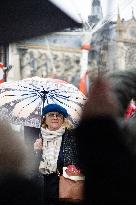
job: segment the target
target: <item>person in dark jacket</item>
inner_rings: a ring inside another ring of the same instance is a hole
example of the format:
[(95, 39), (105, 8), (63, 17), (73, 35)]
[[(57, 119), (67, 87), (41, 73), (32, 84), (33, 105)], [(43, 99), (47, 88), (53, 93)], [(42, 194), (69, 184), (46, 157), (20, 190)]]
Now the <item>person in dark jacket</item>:
[(44, 181), (44, 194), (45, 202), (48, 202), (48, 204), (54, 204), (59, 198), (59, 175), (62, 175), (63, 171), (63, 167), (68, 167), (68, 165), (74, 165), (78, 170), (79, 166), (78, 153), (77, 154), (76, 140), (74, 134), (74, 130), (72, 125), (68, 119), (67, 120), (68, 115), (67, 110), (61, 106), (57, 104), (50, 104), (43, 108), (43, 112), (42, 113), (43, 117), (41, 129), (41, 138), (39, 138), (35, 141), (34, 146), (34, 150), (38, 153), (41, 149), (42, 151), (42, 158), (40, 162), (39, 168), (39, 172), (43, 175)]
[(40, 187), (33, 181), (31, 179), (31, 175), (35, 167), (34, 162), (33, 164), (34, 158), (34, 157), (31, 151), (30, 153), (30, 147), (23, 142), (21, 134), (18, 133), (13, 130), (11, 126), (7, 121), (2, 118), (0, 118), (0, 204), (3, 205), (8, 205), (8, 204), (12, 205), (17, 204), (24, 205), (28, 205), (32, 204), (34, 205), (38, 204), (39, 205), (43, 205), (42, 195)]
[[(105, 78), (97, 78), (94, 82), (91, 88), (88, 98), (87, 102), (84, 107), (84, 110), (82, 114), (82, 118), (76, 130), (77, 142), (79, 150), (79, 159), (83, 166), (83, 170), (85, 175), (85, 204), (97, 205), (104, 204), (119, 204), (128, 205), (136, 203), (136, 199), (135, 195), (136, 191), (136, 151), (136, 132), (136, 128), (134, 131), (132, 123), (129, 125), (124, 118), (124, 114), (120, 115), (120, 110), (122, 111), (121, 105), (118, 97), (109, 80)], [(136, 122), (133, 121), (133, 125)]]

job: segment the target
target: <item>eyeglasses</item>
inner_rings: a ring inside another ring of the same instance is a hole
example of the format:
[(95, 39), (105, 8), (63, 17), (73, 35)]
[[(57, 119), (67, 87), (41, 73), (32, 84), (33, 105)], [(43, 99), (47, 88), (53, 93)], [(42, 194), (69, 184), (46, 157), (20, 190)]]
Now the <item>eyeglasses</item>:
[(55, 113), (51, 112), (46, 114), (48, 115), (47, 116), (51, 118), (55, 117), (58, 118), (63, 118), (63, 115), (59, 113)]

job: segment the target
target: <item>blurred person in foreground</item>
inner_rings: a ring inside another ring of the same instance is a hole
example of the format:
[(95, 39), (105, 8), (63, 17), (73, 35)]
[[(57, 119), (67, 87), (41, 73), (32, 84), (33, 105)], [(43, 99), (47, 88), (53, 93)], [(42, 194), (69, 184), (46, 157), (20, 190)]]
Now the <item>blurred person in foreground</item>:
[[(128, 143), (130, 138), (132, 140), (132, 135), (136, 137), (136, 131), (129, 129), (131, 127), (127, 125), (125, 120), (124, 122), (124, 115), (120, 116), (121, 103), (119, 101), (116, 94), (113, 90), (109, 80), (106, 78), (98, 77), (94, 82), (91, 88), (88, 99), (83, 111), (81, 120), (78, 127), (76, 129), (77, 142), (79, 150), (79, 158), (81, 163), (83, 167), (83, 171), (85, 175), (85, 204), (97, 205), (104, 204), (120, 204), (125, 205), (136, 204), (136, 156), (134, 153), (134, 149), (132, 149), (132, 143)], [(136, 147), (136, 142), (133, 146)]]
[[(59, 202), (59, 175), (66, 174), (65, 170), (63, 169), (65, 168), (74, 173), (79, 170), (79, 163), (76, 143), (76, 139), (74, 135), (73, 125), (71, 123), (68, 119), (68, 114), (66, 109), (61, 106), (57, 104), (49, 104), (43, 108), (43, 113), (42, 111), (43, 118), (41, 128), (41, 138), (37, 139), (34, 144), (34, 150), (39, 153), (36, 154), (41, 154), (40, 151), (42, 151), (42, 159), (40, 162), (39, 168), (39, 172), (43, 175), (44, 185), (44, 192), (45, 204), (53, 204), (57, 202)], [(66, 187), (63, 188), (66, 189)]]
[(0, 204), (3, 205), (22, 204), (20, 205), (34, 204), (38, 204), (38, 205), (42, 204), (42, 197), (41, 192), (39, 188), (36, 184), (31, 181), (31, 173), (34, 169), (34, 159), (32, 153), (26, 145), (22, 139), (22, 137), (14, 131), (12, 129), (11, 125), (7, 122), (2, 119), (0, 119)]

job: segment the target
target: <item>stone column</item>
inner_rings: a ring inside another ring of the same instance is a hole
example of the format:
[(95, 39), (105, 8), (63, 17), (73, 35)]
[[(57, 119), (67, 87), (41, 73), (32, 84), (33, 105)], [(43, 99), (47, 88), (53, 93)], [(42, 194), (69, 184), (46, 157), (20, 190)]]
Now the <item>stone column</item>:
[(18, 52), (16, 44), (10, 44), (9, 47), (9, 64), (12, 65), (12, 69), (8, 72), (7, 79), (7, 81), (19, 80), (21, 79), (20, 70), (20, 59), (19, 52)]

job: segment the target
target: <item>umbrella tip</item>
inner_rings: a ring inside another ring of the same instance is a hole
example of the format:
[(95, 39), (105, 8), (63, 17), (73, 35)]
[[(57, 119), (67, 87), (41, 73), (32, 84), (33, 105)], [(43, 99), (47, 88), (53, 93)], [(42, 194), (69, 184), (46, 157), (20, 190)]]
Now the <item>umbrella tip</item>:
[(47, 91), (44, 90), (40, 92), (45, 95), (49, 93), (49, 91)]

